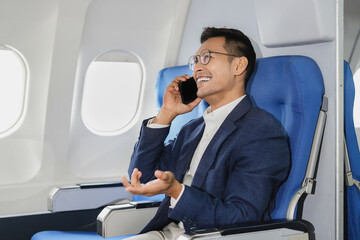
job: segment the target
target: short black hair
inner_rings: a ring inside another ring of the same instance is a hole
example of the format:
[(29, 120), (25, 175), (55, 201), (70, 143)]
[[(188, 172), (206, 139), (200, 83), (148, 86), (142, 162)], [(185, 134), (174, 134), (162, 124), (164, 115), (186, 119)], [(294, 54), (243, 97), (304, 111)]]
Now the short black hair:
[(224, 49), (229, 53), (238, 56), (242, 56), (246, 57), (248, 61), (248, 65), (246, 69), (245, 84), (247, 83), (251, 76), (254, 70), (256, 58), (256, 54), (254, 50), (253, 46), (250, 40), (244, 33), (239, 30), (230, 28), (225, 28), (205, 27), (201, 35), (200, 39), (201, 45), (207, 40), (211, 38), (218, 37), (224, 37), (225, 39)]

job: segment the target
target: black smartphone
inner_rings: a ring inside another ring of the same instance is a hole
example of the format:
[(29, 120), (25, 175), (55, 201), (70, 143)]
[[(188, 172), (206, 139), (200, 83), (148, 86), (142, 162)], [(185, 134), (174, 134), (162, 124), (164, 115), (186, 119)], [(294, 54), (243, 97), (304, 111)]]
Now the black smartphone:
[(188, 104), (195, 100), (197, 97), (197, 86), (195, 81), (193, 77), (192, 77), (188, 79), (188, 80), (180, 82), (179, 85), (179, 90), (181, 95), (182, 101), (184, 104)]

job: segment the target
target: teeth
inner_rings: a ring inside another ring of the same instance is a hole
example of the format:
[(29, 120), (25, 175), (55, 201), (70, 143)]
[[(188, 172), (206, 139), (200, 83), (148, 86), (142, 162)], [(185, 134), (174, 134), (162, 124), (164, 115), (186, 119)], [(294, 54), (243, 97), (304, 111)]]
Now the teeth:
[(202, 77), (197, 79), (197, 83), (205, 81), (209, 81), (211, 79), (206, 77)]

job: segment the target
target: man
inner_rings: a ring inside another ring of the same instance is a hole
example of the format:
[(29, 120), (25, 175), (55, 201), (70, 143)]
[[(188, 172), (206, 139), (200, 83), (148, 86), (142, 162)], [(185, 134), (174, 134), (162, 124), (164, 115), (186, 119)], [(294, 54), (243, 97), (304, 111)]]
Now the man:
[[(198, 90), (197, 94), (198, 98), (188, 105), (182, 104), (178, 86), (178, 82), (190, 79), (188, 75), (179, 76), (168, 86), (164, 94), (163, 105), (155, 118), (144, 121), (138, 142), (136, 143), (129, 170), (131, 177), (131, 185), (124, 177), (122, 180), (128, 191), (134, 194), (151, 196), (157, 194), (164, 193), (168, 196), (163, 200), (155, 217), (135, 239), (175, 239), (185, 231), (223, 226), (236, 223), (269, 220), (274, 203), (275, 194), (281, 184), (286, 178), (289, 170), (290, 156), (288, 143), (280, 125), (270, 114), (258, 108), (252, 107), (250, 99), (245, 92), (246, 83), (253, 72), (256, 58), (254, 50), (248, 38), (239, 30), (220, 28), (205, 28), (201, 36), (201, 46), (195, 55), (190, 58), (189, 65), (193, 70), (193, 76), (197, 83)], [(191, 111), (202, 99), (210, 104), (203, 117), (191, 121), (182, 128), (176, 139), (164, 145), (163, 143), (169, 131), (169, 125), (176, 116)]]

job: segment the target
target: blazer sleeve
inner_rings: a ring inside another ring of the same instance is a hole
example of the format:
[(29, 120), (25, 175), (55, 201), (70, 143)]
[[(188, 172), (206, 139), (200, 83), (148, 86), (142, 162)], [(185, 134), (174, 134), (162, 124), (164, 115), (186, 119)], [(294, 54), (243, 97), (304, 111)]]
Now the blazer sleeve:
[(148, 119), (143, 121), (138, 141), (135, 144), (133, 153), (131, 157), (131, 161), (129, 166), (128, 171), (130, 177), (134, 168), (138, 168), (142, 172), (142, 176), (140, 179), (141, 182), (147, 182), (154, 179), (154, 174), (155, 170), (172, 171), (174, 163), (171, 162), (171, 150), (173, 146), (173, 142), (171, 139), (165, 146), (164, 142), (169, 132), (170, 127), (160, 128), (150, 128), (146, 127)]

